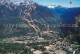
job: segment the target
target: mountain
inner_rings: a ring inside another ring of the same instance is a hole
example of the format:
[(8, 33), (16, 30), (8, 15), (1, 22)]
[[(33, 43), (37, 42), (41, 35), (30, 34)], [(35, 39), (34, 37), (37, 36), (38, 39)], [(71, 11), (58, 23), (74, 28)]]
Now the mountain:
[(27, 33), (35, 33), (36, 35), (36, 32), (39, 32), (47, 30), (47, 25), (49, 25), (51, 30), (55, 30), (59, 31), (59, 29), (57, 28), (54, 29), (53, 25), (55, 24), (59, 24), (61, 21), (61, 19), (51, 10), (47, 7), (45, 6), (40, 5), (34, 2), (28, 1), (26, 2), (0, 2), (0, 28), (1, 26), (0, 34), (1, 36), (0, 37), (9, 37), (16, 36), (27, 35)]
[(63, 7), (59, 5), (60, 6), (55, 7), (54, 9), (55, 13), (59, 15), (64, 21), (64, 23), (70, 24), (74, 24), (76, 20), (75, 18), (80, 15), (80, 7), (73, 7), (71, 8)]
[[(61, 19), (62, 17), (62, 24), (60, 25), (67, 25), (67, 27), (61, 27), (61, 30), (64, 34), (64, 36), (69, 36), (70, 33), (71, 35), (72, 33), (73, 37), (77, 37), (78, 41), (79, 39), (78, 40), (80, 33), (79, 29), (80, 31), (80, 22), (78, 23), (78, 27), (72, 26), (75, 24), (76, 26), (76, 21), (77, 23), (76, 18), (79, 18), (80, 20), (80, 7), (73, 7), (71, 8), (63, 7), (59, 5), (60, 6), (54, 7), (56, 8), (52, 8), (50, 9), (56, 13), (56, 15), (60, 16)], [(78, 21), (79, 21), (79, 20), (78, 19)], [(71, 27), (68, 27), (69, 26)]]
[[(0, 37), (3, 38), (8, 37), (19, 36), (23, 36), (27, 35), (34, 36), (37, 34), (38, 36), (38, 33), (42, 33), (41, 32), (49, 30), (49, 29), (53, 31), (57, 31), (64, 34), (63, 37), (64, 35), (64, 37), (69, 35), (71, 31), (73, 34), (79, 34), (80, 30), (79, 32), (79, 28), (69, 27), (60, 27), (61, 25), (66, 24), (71, 24), (69, 25), (75, 24), (76, 20), (75, 19), (79, 14), (80, 16), (80, 10), (79, 10), (80, 8), (68, 8), (60, 6), (57, 6), (53, 8), (48, 8), (50, 7), (40, 5), (34, 2), (28, 2), (30, 1), (25, 2), (21, 1), (22, 2), (18, 1), (20, 2), (0, 2)], [(49, 6), (52, 7), (54, 6)]]

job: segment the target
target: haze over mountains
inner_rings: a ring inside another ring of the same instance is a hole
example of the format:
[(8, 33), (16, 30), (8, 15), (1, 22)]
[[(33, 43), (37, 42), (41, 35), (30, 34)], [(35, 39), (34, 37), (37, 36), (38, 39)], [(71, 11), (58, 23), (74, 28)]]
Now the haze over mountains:
[(57, 14), (61, 16), (62, 19), (63, 17), (64, 21), (65, 22), (70, 24), (71, 23), (75, 23), (75, 18), (80, 15), (80, 7), (67, 8), (67, 7), (58, 6), (54, 8), (54, 10), (56, 13)]

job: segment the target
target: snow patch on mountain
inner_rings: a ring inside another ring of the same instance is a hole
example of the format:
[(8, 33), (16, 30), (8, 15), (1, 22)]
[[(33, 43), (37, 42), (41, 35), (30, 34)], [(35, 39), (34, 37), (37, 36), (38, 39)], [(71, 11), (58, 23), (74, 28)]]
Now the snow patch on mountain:
[(49, 5), (46, 7), (50, 8), (54, 8), (58, 5)]

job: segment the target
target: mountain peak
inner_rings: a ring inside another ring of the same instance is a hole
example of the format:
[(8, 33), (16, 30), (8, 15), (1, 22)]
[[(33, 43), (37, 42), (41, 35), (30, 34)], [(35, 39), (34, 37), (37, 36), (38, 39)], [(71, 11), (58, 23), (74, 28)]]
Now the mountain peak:
[(24, 5), (35, 4), (35, 2), (31, 1), (0, 1), (0, 4), (3, 5), (9, 4), (18, 5)]

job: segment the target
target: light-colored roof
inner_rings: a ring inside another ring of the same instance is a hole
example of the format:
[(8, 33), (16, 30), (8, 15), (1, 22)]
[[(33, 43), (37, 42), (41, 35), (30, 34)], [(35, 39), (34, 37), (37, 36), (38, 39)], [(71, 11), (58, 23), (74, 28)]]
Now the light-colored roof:
[(37, 50), (32, 53), (34, 54), (42, 54), (42, 51)]
[(55, 52), (59, 54), (67, 54), (65, 51), (61, 50), (56, 50)]
[(45, 39), (43, 38), (39, 37), (41, 38), (39, 39)]

